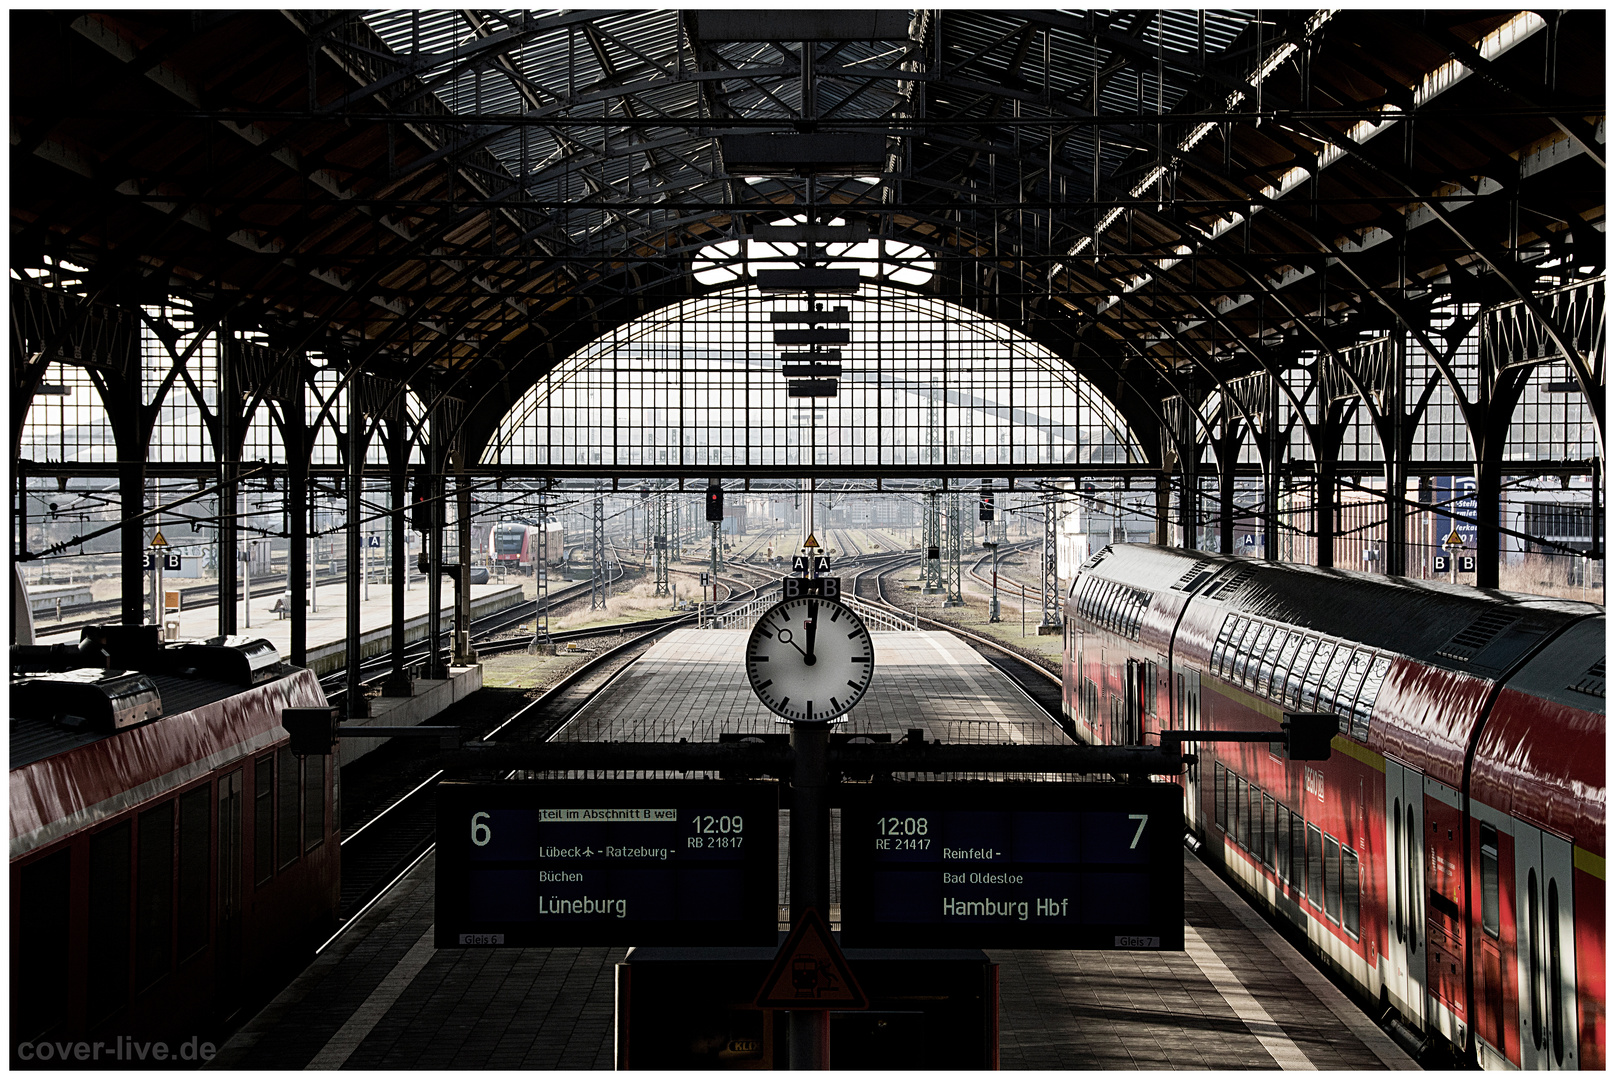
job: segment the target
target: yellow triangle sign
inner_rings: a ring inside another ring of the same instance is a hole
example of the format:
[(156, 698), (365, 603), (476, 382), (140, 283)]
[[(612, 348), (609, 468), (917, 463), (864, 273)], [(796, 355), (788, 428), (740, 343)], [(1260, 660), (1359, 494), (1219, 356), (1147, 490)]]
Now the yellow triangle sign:
[(810, 533), (803, 545), (805, 549), (814, 549), (820, 547), (814, 535)]
[(854, 977), (828, 926), (815, 908), (806, 909), (776, 955), (774, 964), (753, 1003), (764, 1009), (779, 1008), (793, 1010), (851, 1010), (869, 1008), (868, 999)]
[(1465, 546), (1465, 542), (1462, 536), (1454, 528), (1444, 541), (1443, 546), (1456, 548)]
[(166, 548), (170, 546), (169, 542), (165, 538), (159, 529), (156, 533), (150, 544), (150, 548)]

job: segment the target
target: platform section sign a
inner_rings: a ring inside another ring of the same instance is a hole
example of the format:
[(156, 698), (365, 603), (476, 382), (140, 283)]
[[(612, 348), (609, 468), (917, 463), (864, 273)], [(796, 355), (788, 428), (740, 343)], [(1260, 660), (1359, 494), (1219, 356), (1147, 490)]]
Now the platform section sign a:
[(872, 786), (852, 797), (843, 812), (843, 945), (850, 947), (1032, 948), (1182, 950), (1183, 944), (1182, 788), (1171, 784), (1070, 783), (1020, 784), (916, 783)]
[(525, 782), (445, 782), (437, 794), (436, 947), (624, 945), (773, 945), (777, 942), (778, 836), (776, 789), (769, 783)]

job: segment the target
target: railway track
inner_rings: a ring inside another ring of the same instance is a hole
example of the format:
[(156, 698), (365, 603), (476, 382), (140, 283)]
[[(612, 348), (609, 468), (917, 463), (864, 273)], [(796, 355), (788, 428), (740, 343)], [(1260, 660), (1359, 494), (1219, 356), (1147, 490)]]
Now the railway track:
[(1063, 730), (1072, 731), (1064, 713), (1061, 676), (1010, 645), (947, 622), (922, 615), (893, 603), (886, 593), (887, 575), (919, 563), (919, 555), (905, 553), (878, 569), (870, 580), (865, 580), (868, 571), (859, 574), (853, 584), (853, 594), (860, 599), (916, 620), (919, 624), (951, 633), (963, 639), (1032, 697)]
[[(374, 775), (351, 783), (345, 769), (344, 782), (350, 804), (363, 820), (349, 831), (345, 822), (342, 844), (342, 926), (320, 947), (322, 951), (435, 846), (435, 787), (444, 775), (434, 764), (436, 751), (395, 739), (389, 745), (366, 756), (364, 771)], [(504, 743), (547, 740), (622, 671), (668, 631), (695, 618), (692, 612), (674, 618), (577, 632), (570, 640), (598, 640), (601, 648), (533, 699), (518, 691), (506, 691), (499, 699), (502, 706), (495, 719), (488, 719), (487, 702), (469, 698), (433, 721), (436, 726), (460, 726), (462, 738)], [(749, 592), (732, 600), (748, 599), (762, 586), (748, 586)], [(642, 632), (619, 638), (617, 634), (631, 627)], [(359, 812), (359, 802), (369, 802), (370, 810)]]

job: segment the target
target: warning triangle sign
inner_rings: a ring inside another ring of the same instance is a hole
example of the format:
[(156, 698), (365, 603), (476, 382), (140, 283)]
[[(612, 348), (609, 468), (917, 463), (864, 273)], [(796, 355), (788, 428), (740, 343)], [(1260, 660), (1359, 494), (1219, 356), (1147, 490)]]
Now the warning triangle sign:
[(811, 553), (815, 551), (820, 547), (814, 535), (810, 533), (803, 545), (803, 549), (805, 553)]
[(170, 545), (159, 529), (150, 543), (150, 547), (155, 549), (162, 548), (168, 548)]
[(854, 978), (844, 956), (832, 936), (828, 926), (815, 908), (807, 908), (777, 953), (774, 964), (754, 1001), (758, 1007), (797, 1010), (855, 1010), (868, 1008), (869, 1000)]

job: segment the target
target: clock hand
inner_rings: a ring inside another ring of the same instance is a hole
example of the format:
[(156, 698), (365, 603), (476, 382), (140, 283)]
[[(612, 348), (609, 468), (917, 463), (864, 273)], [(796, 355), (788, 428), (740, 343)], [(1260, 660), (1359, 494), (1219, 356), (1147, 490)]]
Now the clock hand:
[[(793, 647), (807, 659), (810, 654), (794, 641), (791, 631), (787, 628), (783, 628), (778, 631), (777, 639), (783, 643), (791, 645)], [(811, 658), (807, 662), (812, 663)]]
[(805, 663), (810, 666), (814, 665), (816, 660), (814, 651), (815, 647), (817, 606), (816, 601), (809, 599), (807, 606), (807, 613), (806, 632), (807, 638), (804, 656)]

